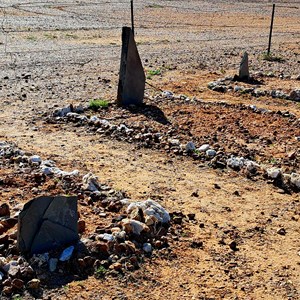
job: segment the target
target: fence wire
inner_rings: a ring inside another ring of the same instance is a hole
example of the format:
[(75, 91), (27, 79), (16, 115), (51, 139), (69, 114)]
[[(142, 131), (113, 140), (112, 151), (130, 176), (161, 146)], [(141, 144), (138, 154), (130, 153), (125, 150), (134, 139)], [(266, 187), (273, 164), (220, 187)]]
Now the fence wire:
[[(22, 37), (25, 42), (23, 47), (14, 41), (19, 34), (29, 35), (50, 33), (96, 31), (107, 32), (114, 31), (116, 35), (120, 34), (122, 25), (129, 25), (130, 7), (130, 1), (107, 1), (75, 2), (71, 0), (58, 2), (46, 1), (33, 1), (29, 2), (9, 1), (8, 5), (0, 4), (0, 11), (0, 42), (0, 67), (11, 69), (16, 73), (17, 67), (28, 68), (34, 68), (40, 65), (52, 67), (58, 64), (84, 66), (94, 60), (100, 60), (99, 56), (103, 52), (110, 51), (110, 57), (101, 58), (102, 64), (117, 63), (119, 59), (120, 44), (98, 45), (77, 46), (76, 41), (70, 45), (64, 45), (54, 38), (50, 41), (43, 36), (39, 39), (30, 43), (29, 39), (34, 37)], [(157, 4), (152, 2), (147, 3), (139, 2), (136, 8), (138, 12), (135, 19), (138, 31), (148, 34), (152, 32), (157, 32), (162, 29), (172, 29), (176, 37), (176, 31), (185, 30), (189, 34), (196, 35), (198, 27), (209, 33), (205, 36), (191, 37), (185, 37), (184, 42), (188, 44), (194, 41), (201, 42), (208, 42), (225, 41), (229, 43), (241, 39), (236, 36), (231, 36), (231, 30), (240, 30), (240, 25), (228, 25), (225, 31), (214, 37), (209, 35), (212, 24), (197, 24), (188, 19), (180, 22), (168, 19), (167, 12), (165, 19), (156, 18), (155, 10), (171, 9), (176, 12), (186, 12), (194, 14), (194, 18), (207, 13), (212, 14), (212, 19), (220, 14), (231, 14), (237, 12), (242, 6), (229, 3), (227, 8), (221, 8), (215, 3), (210, 6), (202, 7), (201, 2), (193, 2), (194, 6), (190, 5), (190, 1), (186, 1), (184, 5), (182, 1), (161, 1)], [(271, 12), (272, 3), (262, 3), (258, 5), (251, 3), (242, 3), (246, 8), (256, 12), (262, 10)], [(274, 36), (285, 37), (293, 35), (300, 38), (300, 32), (296, 30), (280, 32), (280, 26), (274, 26)], [(277, 11), (283, 8), (293, 11), (300, 11), (300, 6), (293, 2), (289, 5), (283, 1), (277, 5)], [(264, 33), (255, 33), (244, 35), (242, 39), (253, 40), (260, 38), (268, 38), (268, 27)], [(151, 55), (158, 55), (162, 52), (155, 51), (156, 46), (163, 44), (164, 35), (161, 40), (154, 40), (145, 44), (152, 47)], [(146, 19), (140, 9), (153, 9), (153, 19)], [(188, 49), (185, 44), (177, 53), (181, 55), (186, 53)], [(54, 18), (66, 22), (63, 24), (55, 23)], [(249, 28), (260, 28), (254, 24), (248, 24)], [(177, 40), (168, 41), (170, 48)], [(72, 56), (72, 51), (85, 54)], [(48, 23), (40, 26), (39, 21), (44, 22), (49, 19)], [(253, 42), (253, 46), (263, 46), (262, 44)], [(37, 47), (49, 46), (53, 48), (41, 49)], [(81, 27), (81, 21), (89, 24)], [(18, 17), (18, 24), (12, 21)], [(18, 77), (12, 80), (19, 81)]]

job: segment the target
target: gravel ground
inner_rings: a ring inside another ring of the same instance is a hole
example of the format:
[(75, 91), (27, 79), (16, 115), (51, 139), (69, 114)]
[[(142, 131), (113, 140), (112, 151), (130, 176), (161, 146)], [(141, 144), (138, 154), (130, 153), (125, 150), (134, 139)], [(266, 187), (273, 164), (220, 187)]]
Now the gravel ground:
[[(181, 224), (174, 224), (174, 239), (167, 250), (155, 250), (153, 256), (141, 263), (140, 269), (121, 277), (110, 277), (100, 280), (92, 276), (84, 280), (59, 282), (55, 289), (43, 282), (39, 297), (48, 299), (299, 299), (300, 290), (299, 233), (299, 194), (285, 186), (277, 185), (261, 171), (253, 178), (224, 166), (215, 170), (210, 168), (207, 157), (180, 155), (167, 145), (149, 148), (143, 146), (145, 141), (134, 142), (127, 138), (113, 138), (108, 134), (96, 134), (92, 126), (61, 122), (46, 122), (46, 118), (54, 109), (71, 103), (86, 105), (91, 98), (103, 98), (114, 102), (116, 97), (121, 45), (121, 26), (130, 25), (130, 1), (98, 2), (80, 1), (48, 2), (23, 2), (7, 0), (0, 4), (0, 140), (15, 142), (21, 149), (54, 161), (60, 169), (71, 171), (77, 168), (82, 175), (90, 171), (99, 176), (100, 180), (117, 191), (122, 190), (132, 199), (155, 199), (171, 212), (185, 215)], [(162, 132), (165, 138), (179, 139), (183, 143), (193, 140), (197, 147), (204, 143), (210, 144), (225, 155), (246, 156), (268, 166), (283, 167), (285, 172), (299, 172), (299, 103), (282, 99), (273, 99), (270, 94), (260, 97), (232, 91), (221, 93), (207, 89), (208, 83), (237, 73), (242, 52), (248, 50), (251, 74), (260, 73), (261, 85), (245, 85), (268, 90), (281, 90), (288, 94), (299, 87), (300, 41), (299, 1), (277, 1), (272, 48), (272, 53), (283, 61), (268, 62), (261, 58), (267, 46), (272, 4), (268, 1), (140, 1), (135, 1), (136, 40), (149, 82), (153, 86), (146, 89), (146, 106), (132, 111), (111, 106), (106, 111), (88, 112), (118, 125), (125, 123), (137, 131), (147, 129)], [(24, 174), (10, 160), (0, 161), (0, 190), (1, 202), (9, 203), (11, 209), (17, 212), (26, 201), (37, 195), (71, 191), (61, 188), (55, 179), (48, 178), (38, 183), (34, 174)], [(94, 232), (96, 224), (103, 227), (103, 221), (87, 196), (83, 195), (79, 205), (80, 218), (86, 223), (85, 237)], [(176, 102), (162, 97), (160, 90), (171, 90), (178, 96)], [(117, 214), (107, 212), (105, 222), (110, 223)], [(256, 113), (250, 106), (273, 111), (268, 113)], [(166, 125), (157, 120), (162, 115), (170, 122)], [(148, 70), (158, 70), (160, 74), (150, 76)], [(25, 291), (23, 299), (34, 299)], [(16, 228), (11, 228), (10, 239), (14, 237)], [(194, 219), (186, 218), (190, 214), (195, 214)]]

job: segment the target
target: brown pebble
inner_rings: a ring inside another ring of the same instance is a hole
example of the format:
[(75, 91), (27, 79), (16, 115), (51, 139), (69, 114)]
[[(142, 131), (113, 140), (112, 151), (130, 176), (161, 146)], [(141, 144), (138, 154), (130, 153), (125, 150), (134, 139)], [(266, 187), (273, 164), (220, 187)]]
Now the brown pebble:
[(161, 248), (162, 246), (162, 242), (159, 240), (155, 241), (154, 247), (155, 246), (157, 248)]
[(24, 281), (20, 279), (16, 278), (11, 282), (12, 287), (16, 289), (22, 289), (24, 286)]
[(3, 281), (2, 284), (4, 286), (11, 286), (11, 279), (7, 279)]
[(10, 286), (4, 286), (2, 292), (3, 294), (8, 296), (9, 295), (12, 293), (12, 287)]
[(234, 251), (238, 251), (237, 244), (235, 241), (233, 241), (229, 243), (229, 245), (230, 249)]
[(110, 269), (118, 271), (122, 269), (122, 264), (118, 262), (117, 262), (113, 264), (109, 267)]
[(80, 234), (85, 232), (86, 224), (84, 220), (79, 220), (78, 223), (78, 233), (80, 233)]
[(36, 279), (33, 279), (27, 283), (27, 288), (32, 289), (39, 289), (40, 285), (40, 280), (35, 278)]
[(5, 204), (1, 204), (0, 207), (0, 217), (5, 216), (9, 216), (10, 214), (10, 209), (8, 204), (4, 203)]
[(282, 235), (286, 235), (286, 230), (284, 228), (280, 228), (277, 230), (277, 234)]

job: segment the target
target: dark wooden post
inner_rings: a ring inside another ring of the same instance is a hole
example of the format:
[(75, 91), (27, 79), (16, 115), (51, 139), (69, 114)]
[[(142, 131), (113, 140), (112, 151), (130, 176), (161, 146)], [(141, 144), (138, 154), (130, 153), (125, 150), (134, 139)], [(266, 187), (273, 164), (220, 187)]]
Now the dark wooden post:
[(269, 41), (267, 54), (268, 56), (270, 55), (271, 43), (272, 36), (273, 24), (274, 18), (275, 8), (275, 4), (273, 4), (273, 6), (272, 15), (270, 28)]
[(131, 29), (134, 37), (134, 20), (133, 5), (133, 0), (131, 0)]

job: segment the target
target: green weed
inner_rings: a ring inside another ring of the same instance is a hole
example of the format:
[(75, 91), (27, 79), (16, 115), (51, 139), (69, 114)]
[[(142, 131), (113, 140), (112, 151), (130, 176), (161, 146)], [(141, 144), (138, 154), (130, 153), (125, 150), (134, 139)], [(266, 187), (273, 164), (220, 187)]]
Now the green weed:
[(95, 277), (99, 279), (99, 278), (103, 278), (105, 275), (107, 271), (107, 270), (104, 266), (100, 266), (100, 268), (99, 266), (95, 272)]
[(158, 69), (154, 70), (148, 70), (147, 74), (148, 72), (148, 75), (153, 76), (157, 75), (161, 75), (161, 69)]
[(33, 41), (37, 41), (37, 37), (32, 35), (29, 35), (25, 38), (27, 38), (27, 40)]
[(150, 4), (146, 7), (151, 8), (163, 8), (164, 6), (157, 4)]
[(69, 33), (68, 32), (65, 36), (67, 37), (65, 38), (74, 39), (78, 39), (79, 38), (78, 35), (73, 34)]
[(89, 102), (89, 108), (95, 111), (96, 111), (101, 108), (108, 108), (109, 104), (110, 103), (106, 100), (98, 99), (94, 99)]
[(48, 39), (56, 39), (59, 37), (57, 35), (50, 33), (45, 33), (44, 36)]
[(264, 53), (263, 56), (263, 60), (269, 61), (272, 62), (283, 62), (285, 61), (282, 57), (273, 55), (273, 54)]

